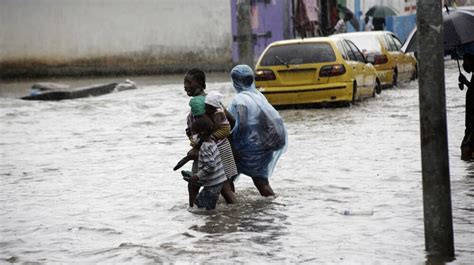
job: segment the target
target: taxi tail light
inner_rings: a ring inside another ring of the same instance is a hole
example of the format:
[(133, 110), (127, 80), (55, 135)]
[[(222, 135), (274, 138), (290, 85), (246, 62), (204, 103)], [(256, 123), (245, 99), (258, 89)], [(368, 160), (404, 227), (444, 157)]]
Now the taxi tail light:
[(329, 77), (343, 75), (346, 71), (345, 67), (341, 64), (336, 64), (338, 65), (329, 65), (323, 66), (320, 70), (319, 76), (322, 77)]
[(272, 70), (257, 70), (255, 76), (255, 80), (258, 81), (262, 81), (275, 80), (276, 78), (276, 77)]
[(375, 65), (380, 64), (384, 64), (388, 62), (388, 57), (386, 55), (380, 54), (382, 55), (375, 55), (374, 58), (374, 63)]

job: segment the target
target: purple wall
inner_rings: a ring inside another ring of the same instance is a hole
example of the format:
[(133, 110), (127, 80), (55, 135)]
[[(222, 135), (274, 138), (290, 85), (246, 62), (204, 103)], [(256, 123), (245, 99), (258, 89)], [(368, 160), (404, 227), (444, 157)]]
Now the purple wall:
[[(254, 44), (254, 60), (256, 61), (268, 44), (278, 40), (293, 38), (293, 33), (291, 20), (292, 12), (292, 0), (252, 0), (252, 29), (253, 33), (256, 38)], [(237, 0), (231, 0), (231, 11), (232, 21), (231, 19), (233, 37), (237, 35), (237, 15), (236, 10)], [(235, 37), (232, 46), (232, 57), (234, 63), (238, 62), (238, 46)]]

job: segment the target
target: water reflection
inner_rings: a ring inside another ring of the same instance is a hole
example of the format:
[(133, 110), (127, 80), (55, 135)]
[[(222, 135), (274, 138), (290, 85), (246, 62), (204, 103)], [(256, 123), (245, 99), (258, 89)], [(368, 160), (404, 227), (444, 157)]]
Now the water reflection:
[(214, 211), (210, 214), (206, 214), (204, 225), (193, 225), (188, 229), (208, 234), (208, 237), (216, 238), (220, 235), (233, 234), (242, 234), (236, 237), (243, 237), (260, 245), (271, 244), (287, 233), (285, 221), (289, 217), (283, 213), (285, 206), (275, 202), (273, 198), (262, 198), (255, 194), (247, 191), (245, 195), (240, 194), (238, 197), (239, 201), (238, 204), (221, 206), (218, 211)]
[(470, 162), (465, 162), (467, 163), (466, 170), (466, 177), (469, 178), (474, 178), (474, 161), (468, 161)]
[(455, 258), (453, 257), (448, 257), (436, 255), (427, 255), (425, 264), (428, 265), (444, 265), (453, 261), (455, 261)]

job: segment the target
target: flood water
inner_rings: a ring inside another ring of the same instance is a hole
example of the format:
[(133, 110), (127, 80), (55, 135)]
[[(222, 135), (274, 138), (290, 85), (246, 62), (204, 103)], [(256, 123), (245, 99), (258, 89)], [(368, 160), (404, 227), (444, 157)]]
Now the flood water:
[[(189, 99), (183, 91), (182, 76), (130, 78), (138, 84), (138, 89), (96, 97), (56, 102), (24, 101), (15, 98), (26, 94), (33, 81), (1, 82), (0, 109), (0, 206), (0, 263), (108, 263), (151, 264), (155, 263), (354, 264), (425, 264), (418, 93), (417, 82), (402, 84), (397, 88), (384, 90), (381, 95), (347, 108), (333, 108), (280, 110), (289, 132), (289, 147), (278, 163), (270, 182), (278, 196), (271, 198), (260, 198), (249, 177), (241, 176), (236, 184), (238, 205), (226, 205), (221, 199), (215, 212), (188, 208), (186, 183), (172, 168), (189, 148), (184, 131)], [(446, 72), (446, 90), (450, 167), (456, 260), (449, 264), (474, 264), (474, 163), (460, 161), (460, 144), (464, 131), (465, 91), (457, 89), (457, 68), (453, 62), (448, 62)], [(209, 75), (207, 91), (219, 91), (226, 95), (225, 104), (235, 94), (226, 75)], [(101, 83), (104, 79), (61, 79), (52, 81), (79, 84)], [(342, 215), (343, 210), (364, 211), (363, 215)]]

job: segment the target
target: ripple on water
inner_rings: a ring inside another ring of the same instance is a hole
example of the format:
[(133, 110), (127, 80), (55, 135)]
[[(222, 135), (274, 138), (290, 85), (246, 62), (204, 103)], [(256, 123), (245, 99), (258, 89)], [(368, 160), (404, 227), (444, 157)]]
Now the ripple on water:
[(68, 231), (75, 232), (89, 232), (94, 234), (95, 233), (99, 233), (109, 235), (118, 235), (123, 234), (123, 233), (112, 228), (102, 228), (90, 227), (78, 226), (80, 227), (70, 228), (69, 227)]

